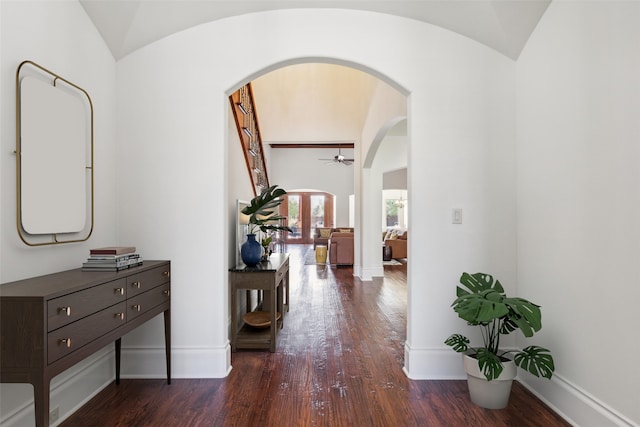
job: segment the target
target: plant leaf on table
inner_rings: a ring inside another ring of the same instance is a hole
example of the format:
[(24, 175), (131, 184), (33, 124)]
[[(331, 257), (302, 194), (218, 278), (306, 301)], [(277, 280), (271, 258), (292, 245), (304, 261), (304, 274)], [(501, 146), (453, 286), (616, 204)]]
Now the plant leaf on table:
[(251, 200), (250, 205), (245, 207), (241, 212), (249, 217), (249, 234), (254, 234), (257, 229), (265, 233), (271, 230), (281, 230), (291, 232), (293, 231), (287, 226), (283, 226), (273, 223), (285, 218), (275, 213), (274, 209), (280, 205), (283, 201), (282, 196), (286, 194), (286, 191), (276, 185), (274, 185), (263, 190), (260, 195), (256, 196)]

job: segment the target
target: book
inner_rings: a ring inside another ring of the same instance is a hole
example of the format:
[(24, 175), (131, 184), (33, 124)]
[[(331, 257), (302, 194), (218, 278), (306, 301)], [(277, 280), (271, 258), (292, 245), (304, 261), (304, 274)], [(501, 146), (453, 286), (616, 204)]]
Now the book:
[(107, 271), (107, 272), (111, 271), (115, 272), (123, 270), (130, 268), (130, 266), (116, 267), (86, 267), (82, 266), (82, 271)]
[(124, 267), (141, 264), (142, 260), (140, 256), (136, 254), (136, 256), (129, 257), (121, 259), (114, 259), (110, 260), (96, 259), (89, 258), (82, 266), (86, 268), (111, 267)]
[(109, 247), (95, 248), (90, 250), (90, 255), (119, 255), (132, 253), (136, 251), (136, 247), (124, 246), (111, 246)]
[(135, 258), (140, 258), (140, 255), (137, 253), (128, 253), (130, 254), (114, 255), (91, 255), (86, 261), (93, 262), (119, 262)]
[(83, 263), (82, 267), (82, 271), (119, 271), (143, 265), (142, 259), (136, 259), (129, 263), (125, 264), (117, 264), (113, 263), (111, 264), (93, 263), (89, 262)]

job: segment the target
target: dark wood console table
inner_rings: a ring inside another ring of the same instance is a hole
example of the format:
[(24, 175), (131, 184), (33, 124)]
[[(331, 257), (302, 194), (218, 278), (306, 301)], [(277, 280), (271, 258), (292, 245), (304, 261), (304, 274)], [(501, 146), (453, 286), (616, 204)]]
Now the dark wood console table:
[(0, 383), (31, 383), (34, 389), (36, 427), (49, 426), (49, 397), (51, 379), (110, 343), (115, 341), (116, 373), (116, 384), (120, 382), (120, 361), (121, 337), (157, 315), (164, 312), (165, 345), (167, 376), (167, 382), (171, 384), (170, 284), (170, 261), (145, 261), (143, 265), (118, 272), (86, 272), (78, 269), (7, 283), (0, 286), (0, 324), (1, 338), (0, 359)]
[[(240, 348), (254, 349), (267, 348), (274, 353), (276, 349), (276, 338), (278, 329), (282, 327), (286, 311), (289, 307), (289, 255), (285, 253), (273, 253), (268, 262), (263, 262), (254, 267), (248, 267), (242, 264), (230, 269), (231, 319), (231, 347), (234, 352)], [(270, 311), (270, 327), (263, 329), (254, 329), (245, 324), (239, 324), (238, 317), (237, 293), (241, 290), (259, 290), (264, 294), (264, 298), (261, 302), (264, 310)], [(277, 321), (276, 310), (280, 313), (281, 317)]]

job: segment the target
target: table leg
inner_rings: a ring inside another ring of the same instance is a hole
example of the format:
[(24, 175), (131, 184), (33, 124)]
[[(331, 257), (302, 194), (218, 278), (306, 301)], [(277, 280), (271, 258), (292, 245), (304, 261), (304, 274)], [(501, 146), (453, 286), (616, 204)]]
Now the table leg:
[(278, 328), (276, 314), (279, 307), (277, 302), (278, 298), (277, 296), (279, 292), (277, 288), (278, 284), (276, 282), (276, 289), (270, 292), (270, 315), (271, 319), (270, 332), (271, 341), (270, 339), (270, 351), (275, 353), (276, 349), (276, 340), (277, 326)]
[(45, 427), (49, 426), (50, 388), (50, 379), (43, 375), (37, 378), (32, 384), (34, 388), (34, 398), (35, 420), (36, 427)]
[(171, 316), (170, 309), (164, 310), (164, 322), (165, 344), (166, 367), (167, 373), (167, 384), (171, 384)]
[(290, 286), (289, 277), (289, 270), (288, 268), (285, 274), (285, 284), (286, 294), (285, 292), (286, 298), (286, 310), (288, 313), (290, 305), (290, 300), (289, 296), (290, 294), (289, 290)]
[(236, 341), (237, 337), (237, 294), (238, 290), (234, 284), (234, 277), (232, 273), (231, 278), (231, 282), (232, 282), (230, 287), (231, 299), (230, 310), (231, 308), (231, 335), (230, 339), (231, 343), (231, 349), (233, 353), (237, 351)]
[(115, 340), (115, 379), (116, 386), (120, 384), (121, 360), (121, 338), (119, 338)]

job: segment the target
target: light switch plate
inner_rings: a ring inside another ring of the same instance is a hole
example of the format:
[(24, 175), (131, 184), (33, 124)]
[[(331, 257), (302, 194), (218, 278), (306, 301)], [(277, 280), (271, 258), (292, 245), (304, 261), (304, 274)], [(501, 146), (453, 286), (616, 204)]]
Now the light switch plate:
[(452, 214), (452, 223), (455, 224), (462, 224), (462, 209), (460, 208), (454, 208)]

